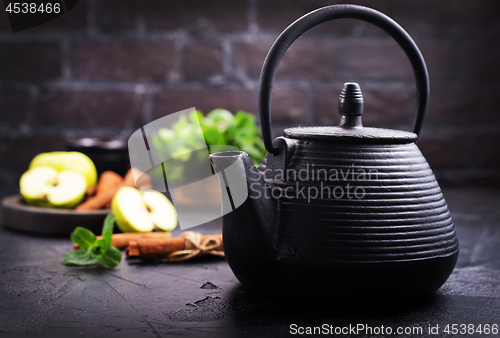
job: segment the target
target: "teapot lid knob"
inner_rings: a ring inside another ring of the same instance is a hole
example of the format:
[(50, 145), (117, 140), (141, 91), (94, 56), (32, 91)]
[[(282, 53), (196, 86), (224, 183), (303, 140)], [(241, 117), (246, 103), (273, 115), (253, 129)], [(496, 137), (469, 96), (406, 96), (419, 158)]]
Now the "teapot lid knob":
[(339, 102), (338, 106), (339, 114), (341, 114), (341, 118), (339, 126), (341, 127), (350, 129), (358, 127), (362, 127), (361, 117), (363, 113), (363, 106), (364, 106), (362, 93), (360, 87), (358, 83), (350, 82), (346, 82), (343, 87), (339, 97)]

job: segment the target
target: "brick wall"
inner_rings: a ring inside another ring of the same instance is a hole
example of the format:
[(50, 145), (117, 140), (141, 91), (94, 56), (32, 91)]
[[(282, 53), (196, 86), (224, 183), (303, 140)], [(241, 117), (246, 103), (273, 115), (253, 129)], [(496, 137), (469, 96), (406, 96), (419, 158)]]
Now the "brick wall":
[[(309, 11), (336, 2), (319, 0), (190, 0), (176, 1), (154, 0), (81, 0), (77, 7), (66, 15), (47, 24), (16, 34), (10, 33), (5, 13), (0, 14), (0, 131), (3, 183), (13, 188), (31, 158), (39, 152), (63, 149), (66, 136), (126, 136), (142, 125), (164, 115), (193, 106), (206, 112), (219, 106), (234, 111), (241, 109), (257, 113), (257, 83), (263, 60), (270, 46), (280, 32), (294, 20)], [(431, 81), (431, 98), (419, 145), (436, 173), (441, 184), (459, 184), (500, 185), (500, 114), (495, 101), (500, 93), (500, 2), (496, 0), (363, 0), (356, 3), (377, 9), (394, 18), (410, 33), (420, 47), (428, 65)], [(285, 126), (338, 124), (337, 98), (344, 81), (360, 82), (365, 98), (364, 125), (412, 130), (415, 85), (410, 65), (400, 48), (378, 28), (353, 20), (339, 20), (318, 26), (302, 36), (290, 49), (280, 65), (273, 94), (273, 122), (276, 137)]]

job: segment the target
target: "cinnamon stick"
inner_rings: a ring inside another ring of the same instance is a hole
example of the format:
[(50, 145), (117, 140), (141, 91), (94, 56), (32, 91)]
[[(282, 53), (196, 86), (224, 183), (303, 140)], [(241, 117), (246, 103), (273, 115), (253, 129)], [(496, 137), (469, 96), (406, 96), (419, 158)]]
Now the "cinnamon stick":
[(77, 210), (93, 210), (101, 208), (111, 201), (116, 193), (121, 187), (126, 186), (135, 187), (135, 184), (133, 176), (133, 170), (135, 169), (130, 169), (127, 173), (123, 181), (118, 185), (105, 191), (100, 194), (96, 194), (94, 197), (90, 198), (75, 208)]
[[(112, 240), (111, 245), (119, 249), (124, 249), (128, 246), (131, 241), (136, 241), (141, 238), (157, 238), (168, 239), (172, 237), (171, 232), (155, 232), (143, 233), (137, 232), (135, 233), (120, 233), (112, 235)], [(78, 244), (74, 244), (74, 248), (75, 250), (79, 248)], [(96, 235), (97, 239), (102, 239), (102, 236), (97, 236)]]
[(119, 175), (116, 173), (112, 171), (104, 171), (101, 175), (98, 182), (96, 189), (96, 195), (98, 195), (102, 194), (111, 189), (112, 189), (122, 183), (124, 179)]
[[(168, 257), (172, 253), (176, 251), (184, 250), (186, 239), (183, 237), (177, 237), (173, 238), (140, 238), (134, 241), (131, 241), (126, 249), (127, 257), (130, 258), (138, 258), (145, 261), (156, 260)], [(200, 237), (202, 242), (209, 238), (218, 237), (221, 242), (220, 246), (215, 249), (218, 250), (223, 250), (222, 237), (221, 233), (214, 235), (204, 235)]]
[(88, 188), (87, 188), (86, 192), (86, 196), (89, 197), (93, 196), (95, 194), (96, 190), (96, 185), (93, 186)]
[[(123, 177), (112, 171), (106, 171), (101, 174), (96, 190), (96, 195), (99, 195), (119, 185), (124, 181)], [(105, 204), (104, 208), (111, 208), (111, 201), (110, 201)]]

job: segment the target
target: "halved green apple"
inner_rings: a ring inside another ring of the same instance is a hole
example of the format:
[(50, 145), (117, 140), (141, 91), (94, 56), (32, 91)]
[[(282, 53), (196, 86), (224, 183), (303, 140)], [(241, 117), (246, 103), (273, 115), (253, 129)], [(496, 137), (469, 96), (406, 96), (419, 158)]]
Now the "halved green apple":
[(85, 195), (87, 184), (85, 177), (80, 173), (70, 170), (66, 170), (59, 172), (54, 168), (45, 166), (41, 166), (29, 170), (22, 175), (20, 182), (20, 191), (27, 203), (31, 205), (58, 208), (73, 208), (81, 202)]
[(82, 174), (86, 180), (87, 186), (88, 188), (94, 186), (97, 181), (97, 173), (96, 168), (92, 160), (84, 154), (79, 152), (70, 152), (59, 151), (55, 152), (41, 153), (34, 157), (30, 164), (29, 169), (32, 169), (38, 167), (51, 167), (55, 169), (59, 172), (66, 170), (71, 170)]
[(177, 215), (174, 207), (167, 197), (161, 193), (153, 190), (143, 191), (130, 187), (121, 187), (115, 195), (112, 201), (112, 212), (115, 216), (117, 226), (124, 232), (147, 232), (152, 231), (155, 227), (165, 231), (172, 231), (177, 225)]

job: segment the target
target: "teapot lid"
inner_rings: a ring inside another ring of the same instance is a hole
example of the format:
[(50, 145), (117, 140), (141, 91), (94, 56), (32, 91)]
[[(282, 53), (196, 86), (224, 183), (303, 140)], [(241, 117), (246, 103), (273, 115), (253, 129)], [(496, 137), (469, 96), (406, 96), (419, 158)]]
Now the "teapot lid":
[(300, 127), (288, 128), (284, 130), (284, 136), (288, 138), (310, 140), (338, 141), (347, 142), (370, 143), (379, 143), (383, 144), (390, 143), (410, 143), (416, 141), (418, 135), (411, 132), (388, 129), (363, 127), (361, 118), (363, 113), (363, 98), (359, 84), (351, 82), (344, 83), (339, 99), (339, 112), (341, 115), (339, 126), (317, 127)]

